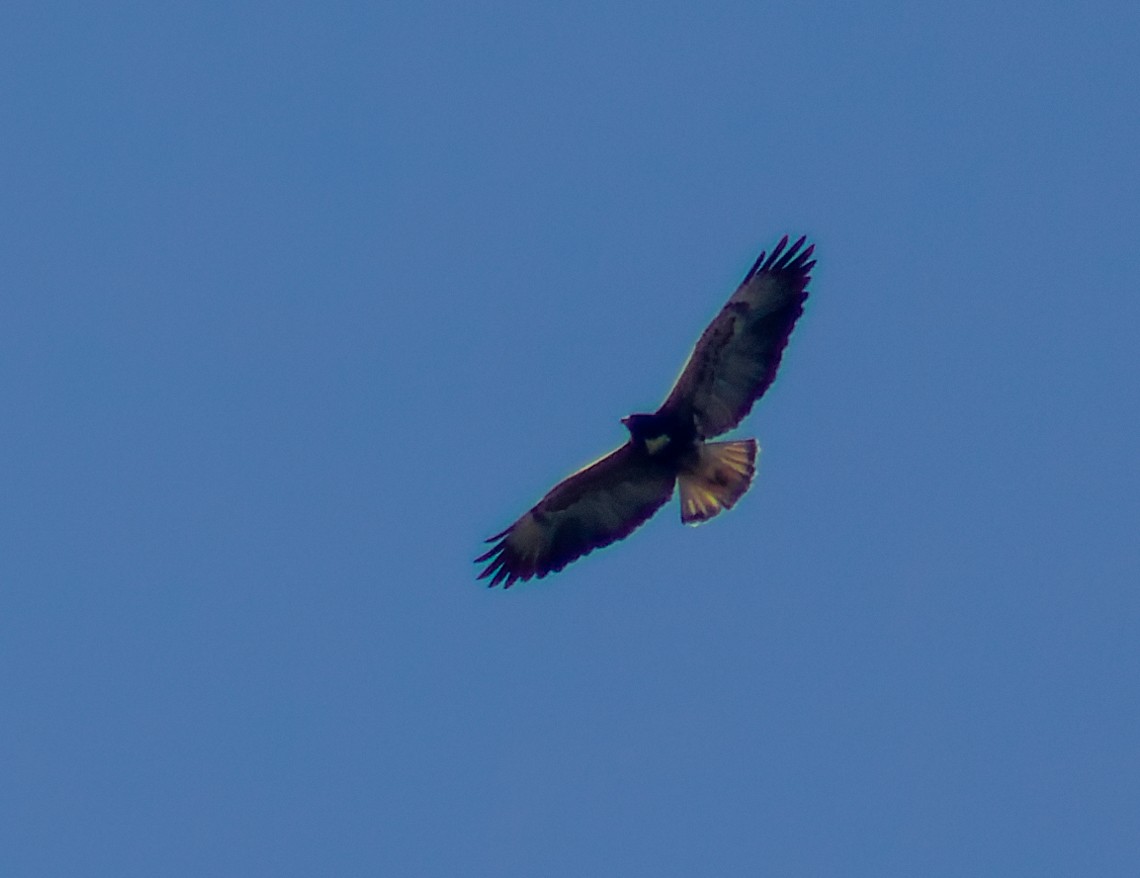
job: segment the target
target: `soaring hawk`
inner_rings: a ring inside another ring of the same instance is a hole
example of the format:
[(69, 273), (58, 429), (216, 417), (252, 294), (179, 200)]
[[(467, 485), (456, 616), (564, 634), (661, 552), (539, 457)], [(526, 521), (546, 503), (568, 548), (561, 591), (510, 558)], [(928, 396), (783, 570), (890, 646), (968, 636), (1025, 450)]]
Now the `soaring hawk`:
[(634, 414), (622, 419), (631, 436), (624, 445), (558, 483), (531, 509), (502, 532), (488, 539), (493, 548), (475, 560), (487, 566), (479, 576), (504, 587), (561, 570), (579, 557), (625, 537), (651, 517), (672, 496), (675, 484), (679, 484), (682, 523), (698, 524), (733, 506), (751, 486), (758, 449), (756, 439), (708, 442), (738, 425), (774, 380), (785, 347), (807, 297), (814, 245), (805, 247), (803, 236), (788, 248), (786, 235), (768, 255), (762, 253), (720, 312), (702, 334), (665, 402), (653, 414)]

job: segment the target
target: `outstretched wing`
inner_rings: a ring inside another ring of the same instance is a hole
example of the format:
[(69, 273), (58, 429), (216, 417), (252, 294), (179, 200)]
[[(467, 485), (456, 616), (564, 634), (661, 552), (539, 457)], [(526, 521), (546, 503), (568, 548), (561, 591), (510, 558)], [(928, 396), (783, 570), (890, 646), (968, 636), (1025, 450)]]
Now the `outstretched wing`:
[(698, 433), (704, 438), (712, 438), (736, 427), (774, 380), (784, 348), (806, 301), (814, 244), (803, 250), (803, 236), (788, 249), (786, 235), (766, 259), (763, 252), (721, 311), (703, 333), (659, 413), (672, 412), (694, 417)]
[(492, 577), (489, 585), (509, 587), (517, 580), (524, 581), (558, 571), (575, 559), (625, 537), (651, 517), (673, 494), (676, 469), (639, 452), (628, 443), (560, 482), (536, 505), (507, 529), (486, 541), (496, 543), (489, 551), (476, 559), (476, 563), (489, 562), (479, 578)]

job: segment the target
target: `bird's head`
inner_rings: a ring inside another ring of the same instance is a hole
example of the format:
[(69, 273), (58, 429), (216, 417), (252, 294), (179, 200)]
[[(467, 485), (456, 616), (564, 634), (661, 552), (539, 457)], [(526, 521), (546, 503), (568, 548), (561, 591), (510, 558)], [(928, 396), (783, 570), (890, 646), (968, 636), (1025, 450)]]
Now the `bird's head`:
[(648, 432), (651, 426), (652, 416), (644, 414), (632, 414), (621, 419), (621, 423), (627, 428), (633, 438), (643, 438)]
[(668, 432), (668, 426), (658, 415), (648, 414), (633, 414), (622, 418), (622, 422), (635, 440), (642, 442), (664, 435)]
[(635, 444), (640, 446), (653, 456), (660, 453), (671, 447), (673, 437), (670, 432), (668, 421), (657, 415), (641, 414), (634, 414), (622, 419), (622, 423), (627, 427)]

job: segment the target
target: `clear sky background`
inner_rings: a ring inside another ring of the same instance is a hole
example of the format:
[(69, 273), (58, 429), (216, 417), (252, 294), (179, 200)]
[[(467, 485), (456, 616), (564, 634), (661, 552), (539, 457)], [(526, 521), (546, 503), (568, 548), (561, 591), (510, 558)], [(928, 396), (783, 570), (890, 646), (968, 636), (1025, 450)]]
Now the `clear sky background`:
[[(7, 876), (247, 876), (1140, 875), (1140, 6), (1134, 2), (1034, 3), (54, 3), (8, 2), (0, 14), (0, 455), (0, 874)], [(624, 440), (619, 417), (659, 404), (700, 332), (758, 254), (787, 232), (817, 243), (813, 290), (774, 387), (738, 432), (763, 445), (757, 483), (735, 510), (703, 528), (682, 528), (675, 501), (632, 538), (541, 582), (491, 592), (474, 580), (481, 540), (509, 524), (561, 477)]]

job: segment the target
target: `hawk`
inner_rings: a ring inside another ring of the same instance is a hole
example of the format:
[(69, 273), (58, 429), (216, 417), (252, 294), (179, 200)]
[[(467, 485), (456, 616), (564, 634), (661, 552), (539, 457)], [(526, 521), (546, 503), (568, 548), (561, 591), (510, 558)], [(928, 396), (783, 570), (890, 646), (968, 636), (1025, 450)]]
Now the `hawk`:
[(622, 419), (631, 437), (624, 445), (561, 481), (515, 523), (486, 541), (495, 545), (475, 561), (487, 565), (478, 578), (490, 578), (489, 586), (510, 585), (561, 570), (570, 562), (629, 535), (668, 501), (679, 485), (681, 521), (697, 525), (734, 506), (751, 485), (758, 449), (756, 439), (710, 442), (738, 425), (774, 380), (784, 350), (807, 297), (814, 245), (804, 247), (804, 236), (788, 247), (786, 235), (769, 254), (762, 253), (731, 297), (699, 339), (668, 397), (656, 412), (631, 415)]

